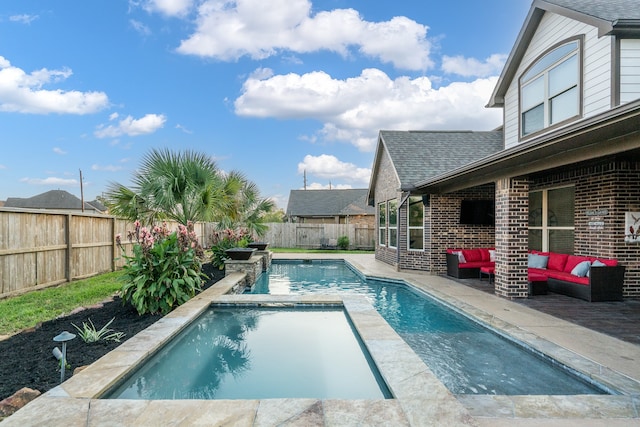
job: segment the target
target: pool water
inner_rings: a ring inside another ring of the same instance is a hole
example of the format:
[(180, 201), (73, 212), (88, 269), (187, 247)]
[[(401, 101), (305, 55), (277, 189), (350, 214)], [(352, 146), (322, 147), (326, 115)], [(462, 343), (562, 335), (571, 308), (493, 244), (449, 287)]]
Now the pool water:
[(249, 293), (276, 294), (302, 294), (321, 293), (338, 294), (357, 293), (365, 296), (382, 316), (424, 361), (453, 394), (547, 395), (607, 394), (605, 390), (591, 383), (553, 361), (504, 338), (491, 330), (434, 300), (422, 292), (400, 283), (362, 279), (342, 261), (274, 261), (268, 273), (262, 275)]
[(106, 397), (118, 399), (237, 399), (292, 398), (343, 399), (388, 399), (391, 395), (357, 336), (354, 329), (342, 308), (262, 308), (233, 305), (211, 308), (186, 329)]

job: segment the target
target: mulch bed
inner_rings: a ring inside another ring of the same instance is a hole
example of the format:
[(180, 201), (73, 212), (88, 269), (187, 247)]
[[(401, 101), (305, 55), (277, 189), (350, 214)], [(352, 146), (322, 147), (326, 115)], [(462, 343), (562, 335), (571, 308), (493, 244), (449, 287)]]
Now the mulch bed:
[[(116, 296), (112, 300), (97, 306), (84, 309), (76, 313), (45, 322), (32, 329), (24, 331), (0, 342), (0, 400), (7, 398), (23, 387), (27, 387), (43, 393), (60, 384), (60, 373), (57, 360), (52, 353), (55, 346), (61, 349), (61, 345), (52, 340), (64, 330), (78, 335), (73, 323), (79, 327), (91, 320), (97, 329), (101, 328), (113, 318), (113, 322), (108, 327), (114, 331), (126, 334), (120, 342), (104, 341), (88, 344), (83, 342), (79, 336), (67, 343), (67, 360), (71, 367), (66, 373), (67, 379), (75, 368), (89, 365), (162, 317), (161, 315), (139, 315), (131, 305), (123, 305), (121, 299)], [(224, 271), (208, 268), (203, 265), (203, 269), (210, 279), (203, 286), (203, 290), (224, 277)]]

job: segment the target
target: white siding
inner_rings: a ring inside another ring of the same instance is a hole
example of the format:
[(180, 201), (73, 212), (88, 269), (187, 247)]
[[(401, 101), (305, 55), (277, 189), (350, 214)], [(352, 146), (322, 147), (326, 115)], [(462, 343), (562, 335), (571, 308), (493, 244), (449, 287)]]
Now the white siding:
[(633, 101), (640, 98), (640, 39), (622, 39), (620, 42), (620, 100), (621, 104)]
[(607, 110), (611, 107), (611, 37), (598, 38), (596, 28), (586, 24), (547, 11), (543, 17), (537, 30), (532, 39), (513, 80), (510, 85), (505, 96), (505, 148), (517, 145), (519, 141), (518, 116), (518, 83), (519, 77), (526, 68), (543, 53), (555, 44), (573, 36), (584, 35), (583, 101), (583, 117), (588, 117)]

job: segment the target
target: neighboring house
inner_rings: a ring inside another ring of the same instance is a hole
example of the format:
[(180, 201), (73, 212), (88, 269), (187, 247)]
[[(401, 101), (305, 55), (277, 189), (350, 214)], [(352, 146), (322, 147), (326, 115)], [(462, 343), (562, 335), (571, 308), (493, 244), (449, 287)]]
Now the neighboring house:
[[(488, 104), (489, 108), (502, 108), (504, 120), (500, 146), (482, 147), (473, 139), (488, 134), (452, 132), (458, 139), (447, 145), (443, 132), (380, 132), (369, 191), (369, 203), (376, 207), (378, 228), (376, 258), (401, 268), (422, 270), (435, 274), (446, 272), (446, 248), (496, 247), (495, 294), (509, 298), (527, 297), (527, 254), (529, 249), (614, 258), (626, 266), (624, 297), (640, 297), (640, 243), (627, 242), (625, 219), (631, 213), (640, 212), (640, 8), (637, 0), (534, 0)], [(460, 222), (463, 200), (491, 200), (495, 224), (464, 224)], [(411, 146), (403, 141), (408, 135), (429, 141)]]
[[(78, 198), (65, 190), (53, 190), (28, 198), (15, 198), (11, 197), (6, 200), (4, 207), (18, 208), (39, 209), (64, 210), (71, 211), (82, 211), (82, 201)], [(91, 202), (84, 202), (84, 212), (102, 213), (106, 213), (107, 209), (103, 204), (96, 200)]]
[(288, 222), (323, 224), (352, 224), (374, 226), (375, 216), (375, 208), (367, 204), (367, 189), (334, 189), (330, 190), (291, 190), (286, 212)]

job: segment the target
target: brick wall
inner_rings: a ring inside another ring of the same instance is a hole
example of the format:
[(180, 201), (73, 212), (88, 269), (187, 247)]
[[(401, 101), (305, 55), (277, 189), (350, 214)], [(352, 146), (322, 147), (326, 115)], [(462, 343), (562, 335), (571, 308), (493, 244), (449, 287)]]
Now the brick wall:
[[(574, 254), (585, 256), (597, 256), (616, 259), (626, 267), (624, 297), (640, 297), (640, 244), (630, 244), (624, 242), (626, 212), (640, 212), (640, 163), (613, 158), (609, 158), (603, 161), (578, 164), (571, 168), (565, 168), (531, 177), (531, 190), (550, 188), (566, 185), (575, 185), (575, 208), (574, 225), (575, 229)], [(590, 226), (590, 222), (603, 222), (602, 226)]]
[(446, 258), (445, 253), (447, 248), (466, 248), (493, 247), (495, 239), (495, 227), (488, 225), (468, 225), (459, 223), (461, 201), (466, 199), (485, 200), (493, 200), (495, 196), (495, 188), (494, 184), (489, 184), (442, 195), (431, 195), (429, 206), (424, 210), (429, 212), (425, 217), (426, 252), (431, 256), (430, 266), (433, 273), (446, 273)]
[(528, 205), (529, 183), (527, 178), (507, 178), (496, 181), (496, 217), (495, 240), (496, 255), (495, 290), (496, 295), (508, 298), (526, 298), (528, 294), (527, 274), (528, 252)]
[(375, 201), (376, 213), (375, 228), (376, 226), (375, 257), (376, 259), (392, 265), (397, 265), (397, 253), (395, 249), (379, 245), (378, 223), (378, 204), (396, 198), (399, 204), (401, 199), (401, 195), (399, 191), (400, 183), (398, 180), (392, 163), (386, 152), (383, 152), (380, 162), (379, 169), (375, 185), (375, 192), (374, 197)]

